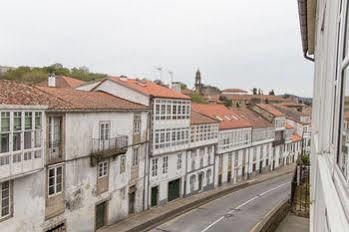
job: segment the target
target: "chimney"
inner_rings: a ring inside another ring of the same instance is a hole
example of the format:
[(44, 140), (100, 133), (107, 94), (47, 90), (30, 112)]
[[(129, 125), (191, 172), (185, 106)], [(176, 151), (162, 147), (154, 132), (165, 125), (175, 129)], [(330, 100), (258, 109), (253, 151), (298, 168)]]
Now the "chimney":
[(54, 73), (50, 73), (48, 77), (48, 87), (56, 87), (56, 77)]

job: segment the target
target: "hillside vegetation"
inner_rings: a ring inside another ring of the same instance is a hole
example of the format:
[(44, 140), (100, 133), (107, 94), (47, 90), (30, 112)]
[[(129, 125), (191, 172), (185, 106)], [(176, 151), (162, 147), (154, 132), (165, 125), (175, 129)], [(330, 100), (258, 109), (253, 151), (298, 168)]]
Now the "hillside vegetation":
[(44, 67), (33, 67), (21, 66), (5, 73), (0, 73), (0, 79), (14, 80), (22, 82), (31, 83), (38, 83), (47, 80), (49, 73), (55, 73), (56, 75), (60, 75), (69, 76), (81, 80), (85, 81), (89, 81), (98, 79), (102, 78), (106, 76), (105, 74), (95, 73), (89, 72), (88, 68), (84, 67), (78, 68), (74, 68), (70, 69), (58, 64), (50, 66)]

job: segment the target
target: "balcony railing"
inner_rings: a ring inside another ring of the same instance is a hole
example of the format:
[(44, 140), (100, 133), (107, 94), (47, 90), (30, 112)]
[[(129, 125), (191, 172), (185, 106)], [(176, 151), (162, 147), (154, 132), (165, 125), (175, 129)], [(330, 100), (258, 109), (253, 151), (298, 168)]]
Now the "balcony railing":
[(96, 138), (92, 138), (92, 144), (91, 161), (91, 165), (93, 166), (97, 165), (97, 163), (104, 159), (117, 156), (126, 153), (128, 148), (128, 136), (124, 135), (120, 135), (114, 138), (104, 139)]
[(285, 139), (284, 138), (277, 140), (273, 141), (273, 147), (284, 144), (285, 143)]

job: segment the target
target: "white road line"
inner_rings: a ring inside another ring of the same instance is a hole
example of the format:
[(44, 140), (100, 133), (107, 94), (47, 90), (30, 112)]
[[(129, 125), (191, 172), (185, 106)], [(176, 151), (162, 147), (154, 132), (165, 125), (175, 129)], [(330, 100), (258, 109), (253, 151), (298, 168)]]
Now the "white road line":
[[(280, 188), (285, 185), (290, 184), (290, 182), (286, 182), (273, 188), (266, 191), (256, 196), (241, 204), (234, 209), (228, 212), (228, 213), (232, 213), (233, 211), (242, 207), (255, 200), (261, 196), (262, 196), (270, 192)], [(205, 232), (209, 230), (212, 227), (223, 219), (224, 219), (224, 216), (221, 217), (209, 225), (200, 232)]]

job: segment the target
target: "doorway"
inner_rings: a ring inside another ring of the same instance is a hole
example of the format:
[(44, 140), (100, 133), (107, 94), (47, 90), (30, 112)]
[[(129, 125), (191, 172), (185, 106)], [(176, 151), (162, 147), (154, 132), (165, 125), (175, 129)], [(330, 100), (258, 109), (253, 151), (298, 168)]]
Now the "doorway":
[(202, 189), (203, 178), (203, 174), (201, 172), (198, 177), (199, 177), (199, 178), (198, 182), (199, 180), (198, 185), (198, 190), (201, 191)]
[(232, 178), (232, 174), (231, 171), (228, 171), (228, 175), (227, 180), (230, 184)]
[(259, 171), (260, 175), (262, 172), (263, 161), (260, 161), (259, 168), (260, 166)]
[(131, 214), (135, 213), (135, 200), (136, 192), (132, 192), (130, 193), (129, 194), (129, 214)]
[(157, 186), (153, 187), (151, 189), (151, 207), (154, 207), (158, 205), (158, 199), (159, 187)]
[(98, 229), (104, 226), (105, 226), (106, 209), (106, 201), (105, 201), (97, 205), (96, 206), (96, 211), (95, 209), (96, 215), (95, 214), (96, 221), (96, 229)]
[(175, 199), (179, 198), (180, 194), (180, 179), (175, 179), (177, 180), (174, 180), (168, 183), (168, 201), (171, 201)]

